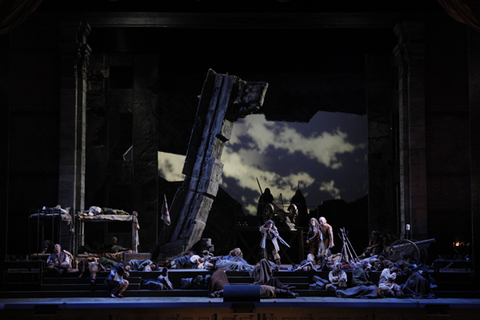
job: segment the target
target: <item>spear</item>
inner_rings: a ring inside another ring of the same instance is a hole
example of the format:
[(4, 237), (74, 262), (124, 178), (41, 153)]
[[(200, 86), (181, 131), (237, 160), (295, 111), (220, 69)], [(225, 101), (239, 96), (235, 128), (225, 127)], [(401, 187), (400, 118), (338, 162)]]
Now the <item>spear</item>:
[(257, 177), (256, 179), (258, 184), (261, 194), (263, 194), (262, 187), (261, 189), (260, 183)]

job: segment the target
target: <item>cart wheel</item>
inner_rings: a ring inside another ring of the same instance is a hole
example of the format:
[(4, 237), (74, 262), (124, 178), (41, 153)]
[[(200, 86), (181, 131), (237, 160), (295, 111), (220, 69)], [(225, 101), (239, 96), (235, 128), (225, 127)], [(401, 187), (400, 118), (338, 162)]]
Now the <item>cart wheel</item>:
[(290, 204), (288, 208), (288, 215), (292, 223), (295, 224), (297, 223), (298, 211), (297, 206), (294, 204)]
[(273, 205), (269, 203), (269, 204), (266, 205), (264, 213), (264, 217), (265, 223), (268, 220), (274, 220), (274, 216), (275, 214)]
[(406, 239), (399, 239), (392, 243), (389, 250), (388, 259), (394, 262), (399, 260), (403, 260), (409, 263), (413, 264), (417, 264), (421, 263), (420, 259), (421, 255), (420, 251), (417, 245), (413, 241)]

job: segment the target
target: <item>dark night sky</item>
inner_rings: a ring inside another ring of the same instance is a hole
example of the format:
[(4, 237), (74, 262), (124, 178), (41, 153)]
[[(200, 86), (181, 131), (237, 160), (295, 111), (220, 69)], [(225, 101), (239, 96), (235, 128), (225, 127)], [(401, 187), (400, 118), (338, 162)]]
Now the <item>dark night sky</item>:
[[(262, 189), (269, 187), (277, 203), (281, 203), (280, 193), (285, 204), (289, 203), (299, 183), (308, 205), (312, 209), (326, 199), (342, 199), (348, 202), (363, 196), (368, 191), (367, 152), (366, 143), (367, 139), (366, 116), (362, 116), (339, 113), (318, 112), (309, 123), (272, 122), (266, 121), (264, 115), (252, 115), (236, 122), (232, 136), (223, 153), (224, 172), (221, 186), (250, 212), (255, 214), (256, 206), (260, 193), (256, 178), (260, 181)], [(170, 154), (159, 153), (159, 167), (161, 175), (170, 181), (181, 180), (184, 157)]]

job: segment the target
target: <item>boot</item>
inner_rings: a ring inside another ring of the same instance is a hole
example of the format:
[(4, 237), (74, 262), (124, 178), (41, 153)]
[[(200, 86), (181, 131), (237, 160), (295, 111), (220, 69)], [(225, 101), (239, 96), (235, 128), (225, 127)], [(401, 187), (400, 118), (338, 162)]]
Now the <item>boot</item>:
[(377, 286), (375, 286), (376, 288), (377, 295), (381, 298), (385, 298), (385, 295), (383, 291)]
[(121, 284), (120, 282), (111, 292), (110, 295), (112, 298), (116, 298), (116, 295), (120, 288)]
[(293, 292), (289, 290), (283, 289), (276, 289), (276, 297), (281, 298), (295, 298), (299, 295), (298, 294)]
[(222, 290), (216, 291), (209, 294), (210, 299), (211, 298), (215, 298), (222, 297), (223, 295), (223, 288)]

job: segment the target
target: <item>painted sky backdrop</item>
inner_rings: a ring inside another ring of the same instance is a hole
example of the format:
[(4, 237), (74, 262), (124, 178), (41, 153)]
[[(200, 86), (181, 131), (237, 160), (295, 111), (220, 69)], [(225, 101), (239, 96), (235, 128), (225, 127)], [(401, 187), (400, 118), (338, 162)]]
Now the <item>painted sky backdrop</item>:
[[(343, 113), (319, 112), (307, 123), (265, 121), (264, 115), (250, 115), (235, 122), (231, 139), (225, 146), (221, 161), (224, 165), (221, 187), (234, 198), (242, 204), (247, 212), (255, 214), (260, 191), (257, 181), (258, 177), (262, 190), (269, 187), (277, 203), (284, 203), (287, 207), (299, 184), (306, 199), (307, 205), (311, 210), (326, 199), (342, 199), (349, 202), (361, 197), (368, 192), (367, 147), (367, 132), (366, 115), (361, 116)], [(177, 155), (160, 152), (158, 157), (159, 165), (159, 175), (169, 181), (180, 181), (184, 179), (182, 172), (185, 157)]]

